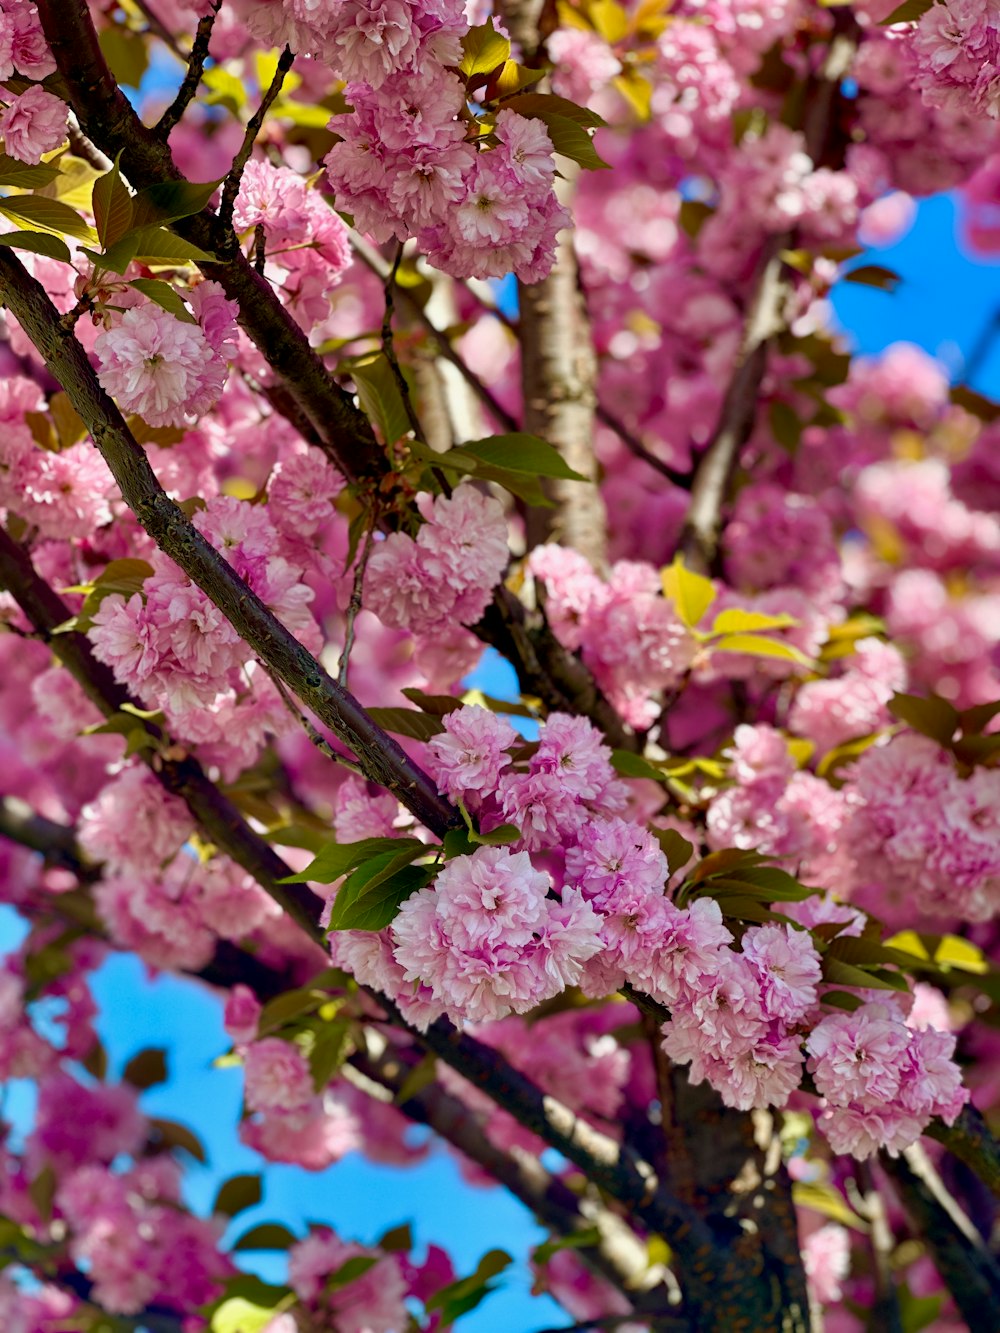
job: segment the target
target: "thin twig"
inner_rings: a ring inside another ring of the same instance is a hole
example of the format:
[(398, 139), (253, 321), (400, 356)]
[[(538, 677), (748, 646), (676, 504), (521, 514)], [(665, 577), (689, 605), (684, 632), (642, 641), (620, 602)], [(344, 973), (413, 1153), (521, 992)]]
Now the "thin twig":
[(362, 608), (363, 584), (368, 561), (373, 547), (375, 529), (377, 525), (377, 511), (373, 508), (367, 530), (364, 543), (356, 568), (346, 618), (344, 645), (341, 655), (338, 679), (341, 686), (348, 688), (349, 659), (354, 644), (356, 619)]
[(262, 98), (257, 110), (248, 122), (242, 144), (225, 179), (218, 217), (223, 228), (228, 231), (232, 226), (234, 208), (245, 167), (252, 153), (255, 142), (269, 109), (280, 93), (285, 77), (294, 62), (295, 56), (289, 47), (285, 46), (278, 59), (276, 70), (269, 86)]
[(265, 664), (261, 663), (276, 689), (286, 709), (306, 733), (311, 743), (327, 758), (358, 776), (364, 777), (362, 769), (353, 761), (335, 751), (329, 743), (295, 704), (280, 678)]
[(254, 268), (262, 277), (265, 273), (266, 261), (266, 230), (263, 223), (257, 223), (254, 230), (253, 258)]
[(408, 383), (403, 374), (395, 351), (392, 326), (397, 274), (404, 254), (404, 243), (400, 241), (392, 264), (385, 276), (383, 284), (384, 296), (384, 308), (381, 326), (381, 345), (382, 351), (392, 371), (410, 427), (417, 441), (424, 442), (422, 428), (413, 406)]
[(215, 20), (223, 0), (212, 0), (212, 8), (199, 21), (192, 47), (187, 60), (187, 69), (183, 80), (173, 101), (164, 112), (154, 129), (165, 141), (178, 123), (197, 92), (209, 53), (209, 46)]
[[(454, 347), (447, 334), (435, 324), (419, 301), (404, 287), (397, 287), (398, 297), (429, 334), (442, 355), (461, 375), (470, 388), (505, 431), (512, 432), (520, 429), (517, 420), (502, 406), (489, 389), (470, 368)], [(389, 271), (389, 264), (361, 237), (352, 231), (350, 240), (353, 251), (362, 262), (384, 283)]]
[(895, 1239), (888, 1219), (885, 1203), (879, 1191), (870, 1166), (867, 1162), (860, 1162), (855, 1165), (859, 1187), (859, 1210), (867, 1219), (870, 1225), (869, 1235), (875, 1287), (875, 1297), (872, 1307), (872, 1325), (884, 1333), (903, 1333), (902, 1314), (892, 1268), (892, 1258), (895, 1248)]
[(146, 0), (134, 0), (135, 6), (147, 20), (150, 32), (161, 40), (180, 61), (185, 62), (185, 55), (175, 37), (152, 10)]

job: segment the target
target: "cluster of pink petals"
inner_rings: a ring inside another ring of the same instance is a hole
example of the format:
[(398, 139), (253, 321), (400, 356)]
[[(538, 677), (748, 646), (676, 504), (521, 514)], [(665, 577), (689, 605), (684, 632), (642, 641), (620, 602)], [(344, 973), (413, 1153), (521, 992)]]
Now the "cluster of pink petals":
[(56, 65), (44, 36), (34, 0), (3, 0), (0, 10), (0, 80), (10, 79), (15, 71), (28, 78), (41, 81), (56, 71)]
[(227, 376), (226, 362), (199, 324), (181, 321), (155, 303), (149, 302), (127, 309), (118, 321), (99, 335), (94, 345), (100, 383), (126, 413), (135, 413), (152, 426), (182, 425), (196, 420), (214, 407), (220, 396)]
[(567, 548), (547, 544), (533, 549), (528, 563), (532, 574), (546, 585), (546, 610), (553, 628), (567, 649), (579, 650), (603, 691), (628, 723), (639, 728), (648, 727), (660, 711), (661, 692), (678, 684), (693, 660), (696, 644), (662, 591), (659, 573), (653, 566), (637, 562), (617, 562), (606, 581), (599, 577), (584, 557)]
[[(289, 1249), (289, 1282), (310, 1313), (306, 1327), (314, 1327), (314, 1319), (319, 1316), (340, 1333), (396, 1333), (407, 1326), (409, 1318), (405, 1302), (410, 1290), (400, 1257), (339, 1239), (330, 1228), (322, 1227), (313, 1230), (307, 1238)], [(352, 1281), (327, 1290), (325, 1283), (351, 1259), (370, 1258), (373, 1264)]]
[(253, 158), (246, 165), (234, 208), (234, 225), (239, 233), (252, 234), (259, 225), (265, 237), (265, 274), (275, 283), (281, 296), (303, 328), (310, 330), (328, 317), (334, 294), (352, 260), (347, 228), (340, 217), (321, 196), (295, 171)]
[(12, 96), (0, 115), (0, 136), (3, 140), (3, 151), (9, 156), (33, 165), (39, 163), (43, 155), (57, 148), (66, 141), (68, 110), (65, 102), (35, 84), (19, 95)]
[(912, 39), (917, 59), (918, 84), (928, 105), (996, 118), (1000, 117), (1000, 15), (991, 0), (943, 0), (931, 5), (921, 18)]
[(956, 1042), (955, 1035), (928, 1027), (916, 1030), (908, 1026), (895, 1002), (865, 1003), (851, 1013), (825, 1015), (806, 1039), (810, 1071), (824, 1103), (818, 1123), (835, 1151), (863, 1159), (883, 1148), (894, 1156), (917, 1139), (932, 1117), (938, 1115), (951, 1125), (970, 1096), (961, 1083), (961, 1072), (953, 1059)]
[(364, 605), (387, 626), (405, 628), (416, 634), (431, 632), (447, 620), (473, 625), (481, 615), (508, 562), (507, 530), (502, 508), (498, 500), (481, 494), (473, 485), (463, 484), (450, 497), (422, 495), (419, 502), (424, 521), (415, 540), (404, 533), (393, 533), (374, 548), (367, 567), (364, 589)]
[(949, 755), (928, 738), (902, 733), (884, 746), (868, 749), (857, 762), (845, 791), (853, 812), (845, 830), (856, 859), (855, 897), (863, 890), (865, 900), (905, 901), (911, 922), (914, 910), (925, 917), (985, 921), (1000, 912), (1000, 771), (978, 767), (967, 777), (960, 777)]
[(552, 879), (534, 868), (527, 852), (512, 853), (505, 848), (481, 847), (470, 856), (460, 856), (447, 863), (432, 887), (424, 888), (405, 901), (393, 924), (394, 953), (407, 981), (425, 984), (441, 1007), (458, 1022), (481, 1022), (527, 1011), (580, 980), (584, 963), (601, 949), (597, 916), (579, 892), (566, 887), (558, 898), (550, 895)]
[[(169, 558), (156, 551), (151, 554), (152, 574), (128, 600), (119, 592), (103, 598), (88, 632), (96, 657), (111, 667), (118, 679), (152, 708), (163, 708), (175, 735), (203, 747), (203, 754), (233, 776), (254, 761), (267, 736), (288, 730), (288, 715), (270, 681), (251, 660), (252, 654), (225, 617)], [(305, 570), (279, 552), (288, 549), (266, 507), (226, 496), (216, 496), (194, 515), (194, 523), (281, 621), (313, 650), (321, 646), (318, 630), (310, 608), (315, 593), (304, 581)]]

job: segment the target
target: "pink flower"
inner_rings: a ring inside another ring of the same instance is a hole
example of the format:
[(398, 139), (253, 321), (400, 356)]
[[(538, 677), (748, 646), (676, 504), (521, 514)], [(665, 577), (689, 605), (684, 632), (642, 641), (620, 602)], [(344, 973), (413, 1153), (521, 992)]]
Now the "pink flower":
[(227, 1034), (237, 1043), (253, 1041), (257, 1034), (258, 1022), (262, 1007), (249, 987), (238, 983), (232, 989), (227, 997), (224, 1012), (224, 1024)]
[(839, 1301), (842, 1295), (841, 1283), (848, 1275), (850, 1259), (850, 1244), (847, 1229), (834, 1223), (828, 1223), (807, 1237), (803, 1246), (802, 1258), (810, 1289), (815, 1299), (822, 1304), (830, 1304)]
[(6, 108), (0, 114), (0, 134), (3, 138), (5, 152), (10, 156), (31, 164), (38, 164), (44, 154), (58, 147), (66, 141), (68, 110), (64, 102), (36, 84), (20, 94), (10, 97)]
[(207, 412), (217, 402), (227, 374), (224, 360), (214, 351), (199, 326), (180, 321), (153, 303), (127, 309), (118, 324), (98, 336), (93, 347), (99, 362), (98, 376), (104, 389), (115, 397), (124, 411), (138, 413), (150, 426), (180, 425)]
[(884, 1004), (865, 1004), (852, 1013), (825, 1015), (805, 1041), (810, 1057), (809, 1067), (819, 1092), (839, 1106), (855, 1100), (869, 1107), (891, 1103), (897, 1098), (907, 1062), (910, 1034), (898, 1014)]
[(466, 706), (446, 714), (443, 719), (445, 733), (435, 737), (429, 742), (430, 769), (440, 791), (455, 800), (464, 800), (473, 809), (477, 808), (483, 797), (496, 790), (501, 770), (509, 765), (510, 759), (506, 752), (517, 740), (517, 734), (507, 721), (496, 716), (485, 708)]
[(793, 1025), (803, 1021), (816, 1002), (818, 984), (821, 978), (821, 959), (808, 933), (785, 926), (768, 924), (747, 929), (742, 942), (743, 952), (760, 981), (762, 1002), (767, 1015)]
[[(289, 1253), (289, 1280), (300, 1299), (307, 1303), (322, 1301), (324, 1315), (340, 1333), (397, 1333), (409, 1322), (405, 1302), (408, 1290), (396, 1255), (382, 1256), (380, 1251), (340, 1240), (329, 1228), (317, 1228), (306, 1239), (291, 1247)], [(337, 1273), (347, 1261), (368, 1256), (377, 1261), (357, 1278), (324, 1293), (324, 1280)]]
[(315, 1096), (312, 1075), (307, 1061), (295, 1045), (277, 1038), (264, 1038), (249, 1045), (244, 1056), (245, 1080), (245, 1094), (248, 1108), (252, 1111), (299, 1111), (309, 1106)]

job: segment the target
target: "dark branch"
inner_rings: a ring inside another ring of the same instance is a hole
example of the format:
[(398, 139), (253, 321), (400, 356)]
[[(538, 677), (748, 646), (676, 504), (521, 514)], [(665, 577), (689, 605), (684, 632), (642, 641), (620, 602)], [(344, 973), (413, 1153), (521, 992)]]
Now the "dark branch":
[[(226, 234), (231, 230), (235, 204), (245, 167), (251, 156), (255, 142), (268, 112), (281, 90), (284, 80), (294, 61), (294, 54), (286, 45), (279, 57), (274, 75), (262, 98), (257, 110), (248, 122), (241, 146), (226, 177), (218, 216), (220, 225)], [(235, 244), (234, 238), (228, 237), (226, 244), (226, 252), (231, 253)]]
[(211, 35), (222, 0), (213, 0), (213, 8), (199, 21), (193, 44), (188, 58), (185, 76), (172, 103), (166, 109), (155, 127), (155, 132), (166, 140), (195, 96), (202, 77), (209, 50)]
[(58, 313), (42, 287), (9, 250), (0, 256), (0, 296), (42, 355), (51, 374), (60, 382), (108, 465), (127, 504), (156, 543), (220, 609), (248, 645), (354, 754), (366, 777), (393, 792), (416, 818), (439, 836), (462, 823), (459, 813), (439, 796), (433, 781), (411, 761), (396, 741), (375, 724), (353, 696), (336, 683), (307, 649), (290, 633), (167, 496), (115, 404), (103, 390), (79, 341), (60, 325)]

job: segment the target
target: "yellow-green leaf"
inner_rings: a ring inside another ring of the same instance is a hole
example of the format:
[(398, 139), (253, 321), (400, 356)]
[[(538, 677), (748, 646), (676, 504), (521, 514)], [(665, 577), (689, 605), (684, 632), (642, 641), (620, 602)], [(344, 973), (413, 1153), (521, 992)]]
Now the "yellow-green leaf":
[(712, 624), (710, 633), (714, 635), (726, 635), (794, 627), (799, 623), (793, 616), (784, 613), (771, 615), (755, 611), (731, 608), (718, 612)]
[(110, 171), (96, 180), (93, 185), (92, 206), (99, 239), (102, 247), (106, 249), (117, 242), (132, 226), (133, 216), (133, 204), (131, 195), (120, 176), (117, 158)]
[(96, 233), (75, 210), (61, 201), (34, 194), (30, 195), (7, 196), (0, 201), (0, 213), (26, 229), (69, 235), (93, 244), (97, 240)]
[(501, 66), (509, 59), (511, 48), (509, 39), (497, 32), (492, 23), (487, 23), (471, 28), (462, 40), (463, 58), (459, 67), (462, 74), (469, 78), (479, 75), (488, 75)]
[(729, 634), (713, 642), (711, 646), (713, 651), (731, 652), (754, 656), (778, 658), (806, 666), (812, 665), (810, 659), (797, 648), (786, 642), (754, 634)]
[(687, 568), (684, 563), (682, 557), (678, 554), (671, 565), (660, 571), (664, 595), (673, 603), (678, 615), (685, 625), (692, 628), (698, 624), (716, 597), (716, 591), (711, 580)]

